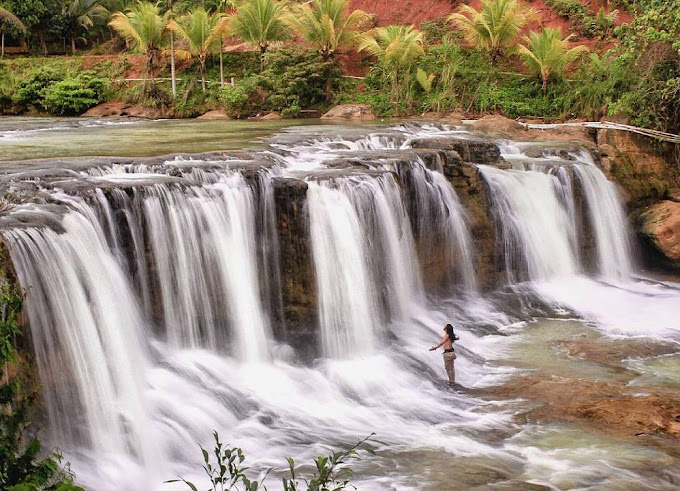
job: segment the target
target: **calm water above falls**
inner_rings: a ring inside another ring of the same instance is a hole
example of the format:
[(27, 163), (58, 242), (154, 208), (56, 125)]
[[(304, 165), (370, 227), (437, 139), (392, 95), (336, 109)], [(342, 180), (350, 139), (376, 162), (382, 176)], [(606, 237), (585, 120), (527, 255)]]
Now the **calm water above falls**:
[[(13, 164), (0, 179), (4, 190), (20, 191), (25, 202), (0, 222), (22, 285), (29, 288), (26, 309), (42, 383), (50, 442), (64, 450), (82, 484), (93, 490), (179, 489), (163, 481), (179, 475), (200, 482), (200, 443), (209, 447), (213, 429), (229, 444), (242, 446), (254, 471), (272, 468), (283, 472), (287, 455), (302, 463), (376, 432), (375, 454), (355, 463), (357, 488), (362, 490), (459, 489), (497, 485), (502, 489), (526, 489), (530, 483), (557, 489), (676, 489), (680, 481), (677, 454), (664, 443), (614, 438), (573, 423), (521, 423), (530, 401), (493, 399), (488, 391), (521, 373), (617, 383), (643, 392), (659, 386), (680, 397), (680, 303), (680, 285), (641, 278), (617, 192), (585, 152), (573, 151), (569, 159), (556, 158), (548, 142), (541, 158), (526, 156), (524, 144), (498, 141), (502, 163), (471, 162), (488, 192), (487, 211), (493, 222), (494, 286), (483, 280), (479, 219), (451, 172), (452, 165), (441, 152), (411, 151), (413, 138), (480, 139), (464, 129), (420, 123), (385, 126), (305, 126), (285, 129), (253, 151), (227, 156), (113, 163), (99, 160)], [(214, 150), (249, 144), (284, 127), (254, 124), (150, 122), (131, 140), (117, 129), (87, 126), (81, 120), (30, 122), (11, 119), (0, 124), (0, 159), (102, 154), (101, 148), (146, 148), (140, 155)], [(573, 359), (555, 347), (563, 340), (663, 344), (664, 354), (630, 358), (615, 367)], [(450, 320), (460, 336), (456, 369), (463, 391), (446, 390), (441, 356), (427, 351)], [(184, 136), (158, 150), (149, 142), (162, 134)], [(206, 128), (206, 139), (187, 131)], [(92, 147), (75, 147), (75, 142), (93, 141)], [(54, 147), (60, 137), (67, 153)]]

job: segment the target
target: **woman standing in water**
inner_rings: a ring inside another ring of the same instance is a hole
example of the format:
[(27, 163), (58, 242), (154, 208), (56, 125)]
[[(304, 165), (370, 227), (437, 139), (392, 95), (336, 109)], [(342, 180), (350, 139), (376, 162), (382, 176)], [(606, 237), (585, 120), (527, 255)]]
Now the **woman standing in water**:
[(437, 345), (430, 348), (431, 352), (442, 346), (444, 347), (444, 351), (443, 355), (445, 368), (449, 379), (447, 385), (451, 386), (455, 385), (455, 377), (454, 362), (456, 355), (452, 344), (459, 339), (454, 332), (451, 324), (447, 324), (443, 329), (445, 333), (441, 341)]

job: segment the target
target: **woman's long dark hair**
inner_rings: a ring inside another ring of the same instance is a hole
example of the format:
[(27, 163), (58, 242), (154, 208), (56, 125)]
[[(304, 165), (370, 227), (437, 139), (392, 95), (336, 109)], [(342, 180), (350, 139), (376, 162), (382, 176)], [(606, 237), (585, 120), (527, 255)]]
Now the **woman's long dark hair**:
[(457, 339), (457, 338), (453, 330), (453, 326), (451, 324), (447, 324), (445, 327), (445, 331), (452, 343), (453, 342)]

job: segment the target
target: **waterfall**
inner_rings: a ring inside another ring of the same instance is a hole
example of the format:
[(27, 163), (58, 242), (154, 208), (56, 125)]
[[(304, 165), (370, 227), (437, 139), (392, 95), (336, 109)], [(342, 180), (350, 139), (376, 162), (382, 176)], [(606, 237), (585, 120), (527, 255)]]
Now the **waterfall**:
[(560, 186), (557, 176), (533, 171), (502, 170), (487, 166), (479, 166), (480, 170), (490, 186), (494, 210), (501, 233), (501, 238), (507, 275), (511, 282), (525, 280), (546, 280), (573, 275), (578, 271), (579, 264), (570, 240), (574, 234), (573, 225), (566, 210), (560, 203), (555, 189)]
[(320, 326), (324, 353), (328, 356), (338, 358), (371, 353), (380, 335), (378, 327), (383, 319), (406, 320), (410, 316), (412, 305), (420, 303), (424, 296), (408, 220), (401, 195), (393, 178), (388, 174), (375, 179), (357, 178), (341, 178), (331, 181), (309, 182), (308, 202), (311, 238), (318, 288)]
[(465, 211), (453, 188), (441, 172), (428, 169), (420, 158), (406, 167), (396, 169), (410, 187), (411, 213), (416, 233), (432, 254), (433, 250), (444, 250), (445, 268), (449, 271), (458, 270), (458, 278), (450, 278), (450, 285), (461, 283), (466, 291), (476, 291), (476, 280), (470, 234)]
[(574, 170), (578, 176), (584, 192), (588, 206), (588, 213), (595, 237), (597, 253), (599, 274), (606, 278), (619, 280), (629, 278), (632, 271), (632, 264), (630, 238), (627, 229), (627, 221), (614, 183), (608, 181), (602, 172), (593, 165), (575, 165)]
[(7, 233), (14, 263), (22, 285), (27, 286), (26, 309), (31, 328), (31, 337), (40, 373), (53, 439), (63, 445), (89, 447), (99, 454), (131, 454), (150, 469), (149, 483), (160, 476), (153, 474), (158, 458), (149, 427), (142, 392), (144, 382), (142, 374), (148, 362), (145, 346), (145, 324), (125, 275), (104, 240), (105, 233), (93, 215), (70, 210), (60, 219), (47, 212), (41, 212), (47, 219), (59, 221), (63, 234), (44, 228), (15, 229)]
[[(505, 142), (500, 146), (513, 169), (459, 161), (442, 150), (445, 137), (480, 139), (476, 135), (444, 126), (409, 123), (385, 128), (308, 127), (278, 136), (264, 148), (224, 157), (153, 159), (124, 164), (60, 163), (64, 168), (37, 169), (0, 177), (0, 186), (36, 191), (27, 202), (0, 216), (0, 228), (27, 296), (25, 308), (41, 380), (52, 445), (63, 448), (83, 486), (106, 490), (160, 489), (163, 480), (182, 475), (205, 489), (197, 444), (209, 447), (213, 430), (248, 454), (252, 474), (284, 464), (284, 456), (306, 463), (326, 447), (346, 448), (373, 431), (393, 449), (410, 449), (437, 460), (445, 452), (474, 467), (470, 480), (489, 475), (497, 485), (523, 486), (532, 453), (516, 442), (527, 427), (511, 423), (522, 402), (509, 406), (476, 398), (471, 392), (444, 390), (441, 357), (426, 350), (441, 337), (443, 324), (452, 322), (461, 338), (457, 359), (458, 379), (466, 388), (493, 385), (515, 372), (512, 363), (503, 363), (519, 332), (526, 341), (536, 334), (523, 324), (531, 319), (515, 307), (528, 298), (596, 324), (605, 334), (677, 336), (678, 328), (667, 321), (677, 309), (677, 286), (602, 281), (627, 279), (633, 267), (624, 214), (615, 189), (584, 152), (565, 157), (565, 147), (546, 149), (549, 155), (534, 159), (522, 153), (528, 144)], [(379, 447), (377, 455), (357, 462), (357, 488), (369, 490), (421, 486), (439, 490), (430, 473), (408, 465), (411, 454)], [(410, 141), (434, 136), (434, 148), (411, 149)], [(485, 289), (502, 285), (505, 279), (513, 285), (488, 294)], [(498, 435), (506, 435), (507, 445), (498, 445)], [(580, 319), (568, 320), (571, 333)], [(590, 251), (598, 271), (591, 271)], [(533, 142), (532, 156), (542, 148)]]
[(175, 347), (206, 347), (223, 350), (227, 345), (229, 332), (235, 337), (232, 354), (246, 361), (265, 361), (269, 358), (268, 342), (270, 325), (261, 300), (258, 279), (258, 261), (255, 234), (256, 228), (256, 203), (253, 191), (239, 173), (226, 174), (220, 182), (204, 187), (172, 187), (157, 185), (147, 188), (144, 203), (145, 221), (149, 229), (150, 243), (162, 299), (163, 321), (168, 342)]

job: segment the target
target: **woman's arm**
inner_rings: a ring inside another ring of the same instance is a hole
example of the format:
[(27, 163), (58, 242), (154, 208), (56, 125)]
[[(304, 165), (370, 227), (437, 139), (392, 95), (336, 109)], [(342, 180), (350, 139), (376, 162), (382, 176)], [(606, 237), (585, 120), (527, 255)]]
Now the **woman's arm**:
[(428, 350), (433, 351), (444, 345), (448, 338), (448, 335), (444, 335), (444, 336), (440, 342), (435, 346), (432, 347)]

